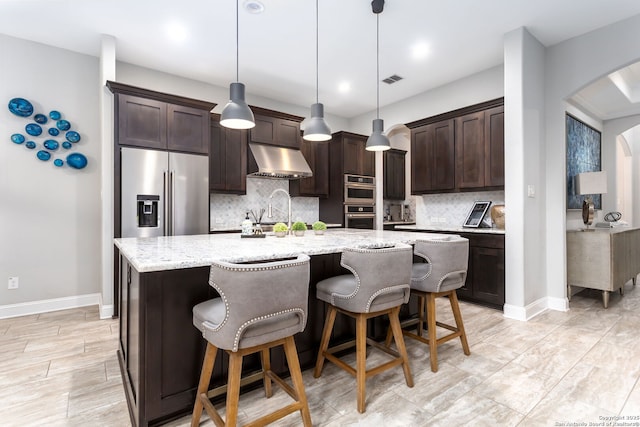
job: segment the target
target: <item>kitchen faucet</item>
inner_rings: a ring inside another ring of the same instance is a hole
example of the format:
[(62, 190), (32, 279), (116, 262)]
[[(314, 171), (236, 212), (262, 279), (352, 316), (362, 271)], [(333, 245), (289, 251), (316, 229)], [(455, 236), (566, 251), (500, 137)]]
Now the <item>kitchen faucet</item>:
[(282, 192), (287, 196), (288, 200), (288, 229), (291, 230), (292, 220), (291, 197), (289, 193), (285, 190), (281, 188), (278, 188), (273, 191), (269, 197), (268, 212), (267, 216), (272, 219), (272, 207), (271, 200), (274, 195), (278, 192)]

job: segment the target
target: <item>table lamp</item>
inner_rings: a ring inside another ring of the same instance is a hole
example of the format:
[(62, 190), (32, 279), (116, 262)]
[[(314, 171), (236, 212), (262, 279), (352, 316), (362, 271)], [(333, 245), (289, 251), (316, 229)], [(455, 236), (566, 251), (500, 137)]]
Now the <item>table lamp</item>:
[(592, 195), (597, 194), (603, 194), (607, 192), (607, 177), (605, 171), (599, 171), (597, 172), (591, 172), (579, 173), (576, 177), (576, 190), (577, 194), (587, 196), (583, 202), (582, 211), (582, 217), (587, 231), (593, 231), (588, 227), (592, 224), (595, 210)]

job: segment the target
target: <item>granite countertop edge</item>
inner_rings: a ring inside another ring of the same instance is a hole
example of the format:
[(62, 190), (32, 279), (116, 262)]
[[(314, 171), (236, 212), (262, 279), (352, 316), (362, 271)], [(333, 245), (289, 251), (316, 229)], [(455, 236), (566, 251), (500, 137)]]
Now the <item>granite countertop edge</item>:
[(476, 228), (456, 226), (428, 225), (397, 225), (395, 230), (414, 231), (419, 231), (436, 232), (440, 231), (444, 232), (465, 233), (475, 233), (494, 234), (505, 235), (505, 229), (489, 228)]

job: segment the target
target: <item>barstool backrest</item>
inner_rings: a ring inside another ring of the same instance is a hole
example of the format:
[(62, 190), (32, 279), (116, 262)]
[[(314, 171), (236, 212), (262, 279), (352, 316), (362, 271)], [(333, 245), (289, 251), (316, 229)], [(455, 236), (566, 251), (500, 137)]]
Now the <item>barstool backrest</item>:
[(376, 248), (349, 248), (342, 251), (341, 265), (351, 271), (355, 277), (357, 283), (353, 293), (342, 298), (340, 306), (345, 309), (356, 312), (369, 312), (375, 299), (384, 295), (402, 293), (404, 302), (407, 303), (410, 293), (410, 283), (412, 256), (412, 246), (400, 243), (390, 247)]
[(416, 240), (414, 248), (414, 254), (426, 260), (428, 264), (421, 268), (416, 268), (417, 264), (414, 264), (411, 288), (428, 292), (442, 292), (463, 287), (466, 279), (468, 264), (469, 242), (466, 238), (455, 235), (440, 239), (434, 239)]
[(211, 266), (209, 284), (219, 293), (224, 304), (224, 317), (220, 316), (222, 320), (215, 325), (204, 322), (203, 335), (209, 340), (208, 334), (215, 334), (216, 345), (221, 348), (237, 351), (241, 339), (251, 336), (247, 341), (253, 346), (287, 337), (304, 330), (307, 318), (309, 284), (310, 258), (306, 255), (299, 255), (296, 259), (252, 264), (235, 264), (223, 262), (214, 262)]

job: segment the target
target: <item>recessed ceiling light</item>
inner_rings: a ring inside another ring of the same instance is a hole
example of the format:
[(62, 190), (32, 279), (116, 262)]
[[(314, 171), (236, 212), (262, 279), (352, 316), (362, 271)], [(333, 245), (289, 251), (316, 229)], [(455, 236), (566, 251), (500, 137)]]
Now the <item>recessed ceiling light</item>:
[(265, 8), (262, 2), (261, 2), (257, 0), (246, 0), (243, 5), (244, 8), (250, 13), (255, 14), (259, 14), (263, 12)]
[(172, 22), (167, 25), (166, 30), (168, 36), (171, 41), (178, 42), (182, 42), (187, 39), (188, 32), (185, 26), (176, 22)]
[(341, 93), (346, 93), (350, 92), (351, 88), (351, 86), (349, 82), (341, 82), (338, 87), (338, 91)]
[(426, 58), (428, 55), (430, 51), (429, 45), (427, 43), (421, 42), (420, 43), (416, 43), (411, 49), (412, 53), (412, 57), (416, 60), (420, 60)]

